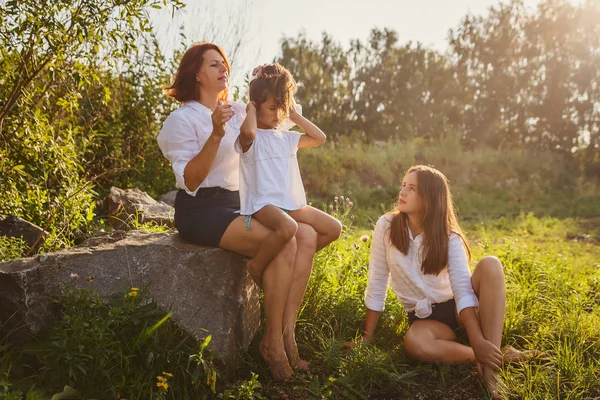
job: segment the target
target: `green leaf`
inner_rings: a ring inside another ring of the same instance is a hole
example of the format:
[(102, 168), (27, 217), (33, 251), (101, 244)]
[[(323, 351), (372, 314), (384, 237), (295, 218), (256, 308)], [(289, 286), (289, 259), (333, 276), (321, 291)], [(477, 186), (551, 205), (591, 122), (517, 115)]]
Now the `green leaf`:
[(94, 216), (95, 203), (91, 202), (93, 203), (91, 203), (86, 216), (86, 221), (91, 222)]

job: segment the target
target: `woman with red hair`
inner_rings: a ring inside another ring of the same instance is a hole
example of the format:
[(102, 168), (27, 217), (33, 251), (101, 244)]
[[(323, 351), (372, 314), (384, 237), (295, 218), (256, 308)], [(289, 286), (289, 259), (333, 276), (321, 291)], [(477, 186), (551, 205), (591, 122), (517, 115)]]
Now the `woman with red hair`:
[[(223, 248), (253, 258), (270, 230), (256, 221), (251, 230), (247, 230), (244, 216), (240, 216), (239, 177), (239, 155), (233, 147), (246, 114), (244, 105), (227, 101), (229, 83), (230, 65), (224, 52), (218, 45), (205, 42), (195, 44), (186, 51), (181, 60), (173, 83), (167, 90), (167, 94), (183, 104), (166, 119), (157, 140), (162, 152), (171, 163), (179, 190), (175, 202), (175, 226), (185, 240), (199, 244)], [(261, 355), (268, 364), (275, 379), (285, 379), (293, 375), (293, 369), (305, 370), (309, 365), (299, 357), (294, 334), (298, 312), (310, 276), (318, 236), (313, 228), (305, 224), (298, 224), (297, 233), (265, 268), (258, 283), (264, 289), (265, 333), (260, 345)]]

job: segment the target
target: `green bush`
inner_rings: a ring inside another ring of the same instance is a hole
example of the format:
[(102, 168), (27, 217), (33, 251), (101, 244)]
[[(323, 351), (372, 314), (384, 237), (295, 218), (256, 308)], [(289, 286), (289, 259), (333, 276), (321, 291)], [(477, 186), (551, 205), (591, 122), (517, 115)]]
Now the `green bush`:
[(29, 247), (23, 239), (19, 238), (14, 238), (0, 235), (0, 262), (10, 261), (11, 260), (22, 257), (26, 254), (29, 249)]
[(163, 311), (149, 297), (146, 289), (131, 288), (124, 296), (113, 298), (109, 302), (103, 301), (94, 293), (86, 290), (66, 290), (58, 300), (60, 309), (56, 322), (48, 330), (32, 338), (21, 356), (28, 359), (38, 368), (27, 379), (50, 393), (58, 393), (65, 389), (77, 394), (77, 398), (168, 399), (191, 399), (214, 398), (216, 394), (217, 370), (213, 363), (213, 357), (206, 348), (211, 336), (199, 346), (194, 339), (169, 320), (171, 313)]

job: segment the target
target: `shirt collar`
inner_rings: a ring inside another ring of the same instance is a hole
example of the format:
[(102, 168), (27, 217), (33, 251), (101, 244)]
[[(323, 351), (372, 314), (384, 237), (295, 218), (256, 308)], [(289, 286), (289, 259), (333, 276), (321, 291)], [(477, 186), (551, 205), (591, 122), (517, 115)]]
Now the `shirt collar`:
[(191, 107), (195, 110), (201, 112), (212, 114), (212, 112), (209, 108), (198, 102), (194, 100), (189, 101), (185, 102), (185, 105), (187, 105)]
[(409, 238), (413, 241), (418, 242), (416, 243), (422, 242), (423, 238), (423, 232), (415, 237), (414, 238), (413, 234), (407, 222), (407, 223), (406, 223), (409, 236)]

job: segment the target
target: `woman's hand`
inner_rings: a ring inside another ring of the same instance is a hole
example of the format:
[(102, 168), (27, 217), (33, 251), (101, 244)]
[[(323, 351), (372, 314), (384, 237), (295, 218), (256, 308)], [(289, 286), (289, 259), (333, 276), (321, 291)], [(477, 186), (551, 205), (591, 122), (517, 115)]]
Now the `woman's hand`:
[(228, 104), (219, 100), (218, 106), (216, 108), (213, 112), (211, 116), (213, 127), (213, 134), (220, 139), (225, 135), (225, 125), (233, 116), (235, 114), (232, 108), (231, 104)]
[(471, 346), (474, 352), (477, 364), (481, 363), (487, 366), (493, 370), (497, 370), (501, 367), (502, 363), (502, 354), (500, 349), (491, 342), (483, 338), (474, 342), (471, 342)]

